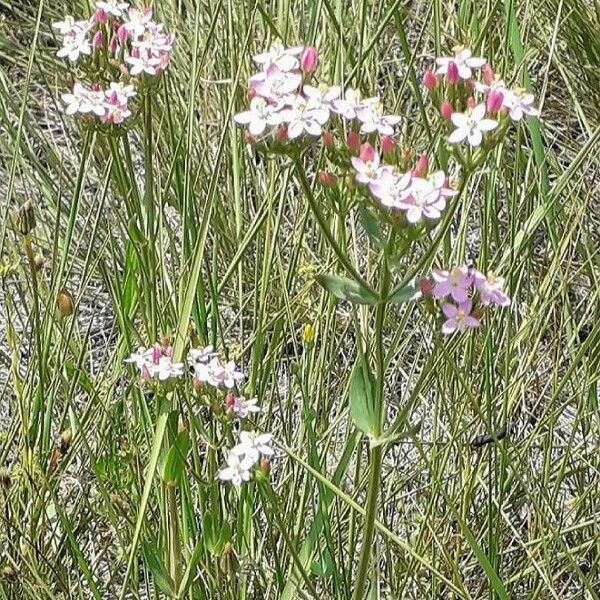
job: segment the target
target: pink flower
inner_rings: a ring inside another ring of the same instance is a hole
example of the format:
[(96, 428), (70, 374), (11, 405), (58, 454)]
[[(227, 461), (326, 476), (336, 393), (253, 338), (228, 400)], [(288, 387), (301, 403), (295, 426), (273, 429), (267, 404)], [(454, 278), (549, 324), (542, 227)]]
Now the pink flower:
[(307, 99), (311, 102), (314, 107), (318, 107), (327, 111), (329, 119), (329, 114), (332, 109), (332, 102), (340, 96), (341, 90), (339, 86), (330, 86), (332, 87), (324, 86), (314, 87), (306, 84), (303, 88), (303, 92)]
[(406, 211), (406, 217), (408, 222), (413, 224), (419, 222), (424, 217), (434, 220), (438, 220), (446, 206), (446, 202), (445, 198), (434, 185), (431, 180), (418, 177), (412, 177), (410, 186), (402, 194), (397, 206)]
[(355, 178), (357, 182), (366, 185), (377, 182), (380, 176), (379, 170), (380, 164), (380, 158), (378, 154), (373, 151), (372, 153), (361, 151), (362, 157), (352, 157), (351, 162), (356, 172)]
[(102, 11), (115, 17), (121, 17), (129, 7), (129, 4), (125, 2), (121, 2), (118, 0), (110, 0), (106, 1), (100, 1), (96, 2), (97, 9)]
[(158, 57), (153, 57), (146, 53), (142, 53), (137, 56), (132, 54), (131, 56), (126, 57), (125, 61), (132, 66), (130, 70), (131, 75), (136, 76), (144, 74), (153, 75), (157, 75), (157, 68), (161, 61)]
[(254, 97), (250, 104), (250, 110), (239, 113), (234, 116), (236, 123), (243, 125), (247, 125), (251, 135), (255, 137), (262, 135), (267, 130), (282, 123), (282, 114), (278, 111), (278, 107), (267, 103), (265, 99), (261, 97)]
[(453, 300), (459, 303), (466, 302), (469, 298), (469, 290), (473, 282), (473, 276), (466, 265), (454, 267), (451, 271), (438, 270), (434, 270), (432, 274), (435, 284), (432, 291), (432, 295), (437, 298), (443, 298), (450, 295)]
[(179, 377), (183, 375), (183, 363), (173, 363), (172, 358), (173, 352), (171, 346), (163, 347), (156, 343), (152, 348), (146, 350), (142, 348), (137, 353), (133, 353), (125, 362), (134, 364), (139, 369), (142, 380), (157, 379), (162, 382)]
[(370, 98), (365, 100), (361, 99), (360, 93), (352, 88), (347, 88), (344, 94), (344, 98), (337, 99), (332, 102), (332, 111), (348, 120), (356, 119), (357, 115), (357, 111), (366, 109), (368, 107), (379, 103), (379, 97)]
[(412, 172), (400, 173), (394, 167), (386, 165), (380, 168), (377, 174), (377, 179), (369, 184), (369, 191), (383, 206), (394, 209), (401, 208), (400, 204), (405, 193), (410, 188), (412, 181)]
[(498, 124), (495, 120), (485, 118), (486, 110), (486, 106), (482, 103), (466, 113), (453, 113), (451, 117), (452, 122), (456, 128), (449, 136), (448, 141), (451, 144), (456, 144), (466, 139), (472, 147), (478, 147), (482, 142), (484, 132), (490, 131), (496, 128)]
[(447, 319), (442, 326), (442, 333), (446, 334), (450, 334), (457, 331), (461, 332), (468, 328), (476, 328), (480, 326), (480, 320), (471, 315), (472, 305), (471, 300), (467, 300), (456, 306), (446, 302), (442, 307), (442, 312)]
[(117, 93), (117, 91), (113, 91), (111, 92), (107, 92), (107, 98), (104, 104), (106, 112), (101, 118), (102, 123), (119, 125), (127, 118), (132, 115), (127, 104), (127, 99)]
[(486, 104), (486, 108), (489, 113), (496, 113), (502, 108), (504, 99), (504, 93), (498, 89), (493, 89), (495, 90), (491, 90), (487, 98)]
[(514, 121), (519, 121), (525, 116), (532, 116), (536, 117), (540, 115), (540, 111), (533, 106), (534, 100), (533, 94), (527, 93), (524, 90), (518, 89), (516, 90), (510, 90), (506, 92), (503, 101), (503, 105), (508, 111), (509, 117)]
[(473, 75), (472, 70), (482, 68), (486, 63), (486, 59), (479, 57), (473, 57), (470, 49), (466, 48), (459, 48), (453, 57), (441, 57), (436, 59), (436, 64), (438, 65), (437, 74), (444, 75), (448, 75), (448, 71), (456, 68), (456, 72), (459, 78), (465, 80), (471, 79)]
[(504, 278), (499, 277), (490, 272), (487, 277), (479, 271), (475, 271), (474, 278), (474, 283), (475, 287), (479, 293), (481, 303), (485, 306), (493, 304), (503, 307), (510, 305), (510, 298), (503, 292)]

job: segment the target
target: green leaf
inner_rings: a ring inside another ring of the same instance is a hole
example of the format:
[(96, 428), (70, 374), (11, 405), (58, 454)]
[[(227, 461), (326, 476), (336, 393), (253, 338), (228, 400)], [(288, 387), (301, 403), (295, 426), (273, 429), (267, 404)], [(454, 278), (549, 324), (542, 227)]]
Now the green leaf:
[(202, 537), (205, 549), (214, 555), (218, 540), (218, 536), (217, 525), (213, 515), (208, 511), (204, 516), (202, 522)]
[(178, 486), (185, 468), (185, 460), (191, 444), (189, 434), (186, 429), (179, 433), (167, 454), (164, 465), (162, 474), (164, 482), (168, 485), (174, 486)]
[(358, 283), (347, 278), (324, 274), (316, 275), (317, 282), (327, 291), (333, 295), (338, 299), (348, 301), (355, 304), (375, 304), (380, 300), (377, 296), (368, 290), (364, 288)]
[(397, 304), (401, 304), (409, 302), (417, 299), (421, 297), (421, 293), (418, 287), (412, 282), (403, 287), (397, 288), (392, 291), (390, 295), (387, 299), (387, 301)]
[(364, 433), (372, 437), (378, 437), (380, 428), (379, 417), (379, 411), (375, 405), (375, 379), (369, 368), (365, 358), (364, 357), (358, 360), (351, 374), (349, 390), (350, 416), (357, 427)]
[(323, 578), (327, 578), (332, 575), (334, 566), (332, 557), (327, 547), (320, 555), (318, 561), (314, 561), (311, 565), (311, 572), (318, 577)]
[(174, 583), (169, 574), (165, 566), (155, 553), (151, 545), (149, 544), (144, 544), (142, 549), (145, 562), (147, 567), (153, 575), (156, 586), (165, 594), (170, 597), (175, 597)]
[(222, 525), (220, 531), (218, 539), (214, 547), (213, 553), (217, 556), (220, 556), (222, 553), (226, 544), (231, 541), (232, 537), (232, 533), (231, 526), (226, 520)]
[(384, 248), (386, 244), (386, 240), (380, 225), (380, 220), (367, 208), (361, 205), (359, 208), (359, 214), (360, 220), (371, 241), (379, 248)]

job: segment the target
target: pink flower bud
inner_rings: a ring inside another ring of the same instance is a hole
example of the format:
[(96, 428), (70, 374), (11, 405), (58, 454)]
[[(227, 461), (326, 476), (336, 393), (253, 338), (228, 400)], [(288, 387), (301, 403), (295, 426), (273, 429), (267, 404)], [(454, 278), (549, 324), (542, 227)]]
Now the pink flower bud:
[(337, 177), (333, 174), (329, 172), (322, 171), (318, 173), (318, 180), (323, 186), (328, 187), (335, 187), (337, 184)]
[(360, 137), (356, 132), (350, 131), (348, 134), (346, 143), (349, 150), (353, 153), (357, 153), (360, 147)]
[(457, 83), (459, 79), (459, 75), (458, 68), (455, 62), (449, 62), (446, 77), (447, 81), (451, 86)]
[(375, 155), (375, 151), (373, 147), (368, 143), (364, 143), (360, 149), (359, 158), (364, 162), (373, 162)]
[(471, 109), (475, 108), (476, 104), (474, 97), (470, 96), (467, 99), (467, 108), (470, 109)]
[(131, 51), (131, 56), (134, 58), (140, 58), (140, 51), (139, 47), (133, 47)]
[(466, 90), (467, 88), (468, 92), (473, 93), (475, 90), (475, 80), (471, 79), (470, 79), (465, 82)]
[(429, 297), (432, 295), (433, 285), (431, 281), (427, 278), (422, 278), (419, 282), (420, 291), (424, 297)]
[(317, 50), (313, 47), (305, 47), (301, 56), (300, 63), (300, 67), (303, 73), (307, 74), (311, 74), (315, 72), (318, 66), (319, 59)]
[(486, 63), (483, 68), (482, 73), (483, 71), (483, 75), (484, 83), (487, 85), (491, 85), (494, 80), (494, 73), (492, 67), (488, 64)]
[(430, 70), (426, 70), (423, 76), (423, 84), (426, 89), (430, 91), (434, 90), (437, 86), (438, 80), (437, 76)]
[(235, 396), (232, 394), (227, 394), (225, 398), (225, 404), (228, 409), (234, 408), (235, 404)]
[(332, 133), (328, 131), (325, 131), (322, 136), (322, 140), (323, 146), (327, 147), (328, 148), (333, 148), (335, 145), (335, 141), (334, 137)]
[(285, 126), (281, 126), (277, 129), (276, 136), (277, 140), (281, 142), (284, 142), (288, 140), (287, 127)]
[(108, 20), (108, 16), (106, 12), (102, 9), (98, 8), (94, 13), (92, 17), (93, 21), (98, 24), (101, 25), (105, 24)]
[(382, 136), (380, 139), (380, 145), (381, 149), (384, 154), (388, 154), (394, 152), (395, 148), (395, 144), (393, 139), (389, 136)]
[(429, 162), (426, 153), (422, 153), (419, 158), (415, 167), (412, 173), (417, 177), (422, 177), (426, 176), (429, 168)]
[(256, 90), (254, 87), (250, 87), (247, 92), (247, 99), (249, 103), (257, 94)]
[(454, 111), (453, 107), (452, 106), (448, 100), (444, 100), (441, 105), (440, 108), (440, 113), (442, 117), (443, 118), (449, 122)]
[(103, 46), (104, 42), (104, 36), (102, 30), (98, 30), (94, 35), (92, 39), (92, 47), (95, 49), (99, 49)]
[(117, 36), (119, 41), (122, 45), (125, 44), (128, 38), (128, 33), (127, 29), (125, 25), (121, 25), (118, 29), (117, 32)]
[(111, 54), (116, 54), (118, 49), (118, 41), (116, 37), (112, 36), (108, 44), (108, 52)]
[(246, 134), (246, 140), (248, 144), (253, 145), (255, 144), (257, 140), (255, 136), (254, 136), (248, 132)]
[(499, 111), (502, 107), (504, 96), (500, 90), (494, 89), (489, 92), (486, 104), (487, 111), (490, 113), (495, 113)]
[(152, 358), (153, 364), (157, 365), (160, 363), (160, 359), (162, 355), (161, 348), (159, 344), (155, 344), (152, 350)]
[(91, 86), (91, 90), (94, 92), (96, 92), (101, 91), (101, 87), (99, 83), (93, 83)]

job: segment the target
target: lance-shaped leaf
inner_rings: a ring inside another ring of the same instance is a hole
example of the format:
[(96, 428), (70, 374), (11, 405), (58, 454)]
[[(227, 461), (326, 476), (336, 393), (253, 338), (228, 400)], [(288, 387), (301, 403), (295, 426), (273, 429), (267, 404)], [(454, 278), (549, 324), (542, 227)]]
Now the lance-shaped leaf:
[(373, 438), (378, 437), (380, 429), (380, 411), (376, 405), (375, 391), (376, 385), (375, 378), (371, 372), (365, 358), (361, 357), (353, 369), (350, 380), (349, 393), (350, 414), (353, 421), (358, 428), (367, 435)]
[(316, 278), (319, 284), (326, 290), (340, 300), (344, 300), (356, 304), (367, 304), (369, 305), (378, 303), (379, 299), (377, 295), (366, 289), (357, 282), (347, 278), (324, 274), (320, 274)]

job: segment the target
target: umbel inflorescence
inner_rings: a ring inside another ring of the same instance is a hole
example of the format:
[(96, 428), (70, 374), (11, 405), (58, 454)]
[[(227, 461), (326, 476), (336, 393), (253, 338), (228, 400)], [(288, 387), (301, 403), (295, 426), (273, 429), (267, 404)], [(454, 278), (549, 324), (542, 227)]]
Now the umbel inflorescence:
[(118, 125), (132, 115), (131, 102), (141, 84), (150, 84), (149, 78), (156, 78), (168, 68), (175, 37), (166, 32), (163, 25), (153, 20), (153, 13), (151, 8), (139, 9), (130, 7), (128, 3), (112, 0), (96, 2), (96, 10), (88, 20), (76, 20), (69, 15), (62, 21), (53, 23), (53, 27), (60, 39), (61, 45), (57, 53), (58, 57), (65, 58), (78, 67), (79, 80), (74, 83), (72, 91), (61, 96), (68, 115), (79, 115), (98, 120), (104, 124)]
[[(364, 97), (356, 90), (316, 81), (319, 59), (316, 49), (309, 47), (286, 48), (278, 41), (268, 50), (252, 57), (260, 69), (248, 79), (249, 108), (234, 116), (235, 123), (248, 128), (247, 141), (259, 151), (297, 156), (320, 139), (329, 169), (320, 171), (317, 178), (322, 185), (338, 192), (342, 189), (349, 193), (348, 181), (354, 182), (365, 194), (364, 201), (379, 211), (384, 220), (400, 227), (411, 241), (416, 240), (440, 220), (448, 205), (460, 193), (444, 170), (432, 168), (432, 157), (422, 152), (416, 161), (411, 161), (412, 153), (398, 143), (397, 126), (402, 120), (401, 116), (387, 114), (378, 96)], [(518, 122), (525, 116), (539, 116), (532, 95), (519, 88), (510, 89), (482, 57), (475, 57), (469, 49), (457, 46), (453, 55), (435, 59), (436, 69), (424, 72), (423, 83), (445, 124), (446, 141), (457, 168), (472, 171), (481, 165), (491, 150), (504, 139), (511, 123)], [(464, 293), (458, 298), (451, 295), (442, 305), (443, 333), (448, 334), (479, 326), (485, 310), (492, 305), (507, 306), (511, 303), (502, 288), (504, 279), (462, 266), (449, 271), (435, 270), (432, 276), (437, 283), (435, 297), (444, 298), (447, 294), (440, 293), (445, 281), (459, 281)], [(426, 292), (429, 287), (423, 279), (421, 288)]]

